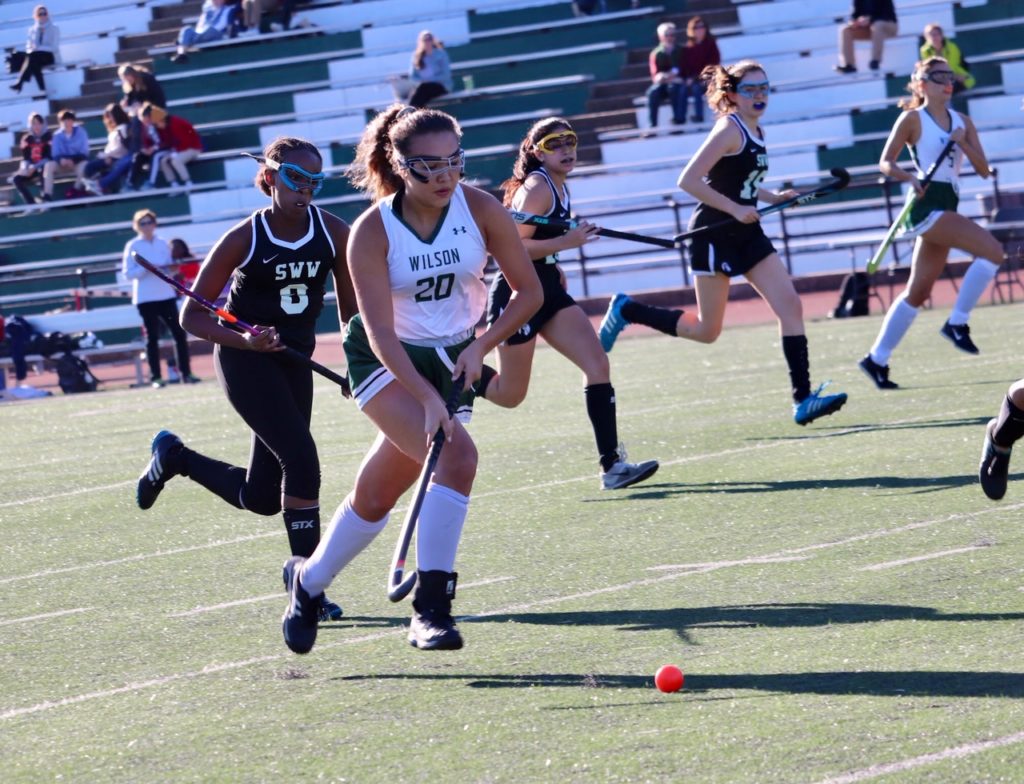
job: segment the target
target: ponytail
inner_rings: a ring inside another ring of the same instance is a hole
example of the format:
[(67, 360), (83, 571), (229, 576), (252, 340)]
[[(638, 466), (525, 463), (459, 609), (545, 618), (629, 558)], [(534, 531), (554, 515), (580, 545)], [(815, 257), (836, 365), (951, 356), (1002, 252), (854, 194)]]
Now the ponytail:
[(756, 61), (744, 60), (730, 66), (710, 65), (704, 68), (699, 78), (707, 84), (707, 102), (710, 108), (719, 116), (724, 116), (734, 112), (736, 107), (727, 94), (735, 93), (737, 86), (747, 73), (758, 70), (766, 73), (764, 67)]

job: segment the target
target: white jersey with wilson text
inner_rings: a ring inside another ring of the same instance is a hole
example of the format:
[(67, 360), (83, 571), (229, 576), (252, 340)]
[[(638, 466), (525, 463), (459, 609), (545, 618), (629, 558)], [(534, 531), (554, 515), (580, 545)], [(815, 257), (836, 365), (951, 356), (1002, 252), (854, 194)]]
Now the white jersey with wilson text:
[[(959, 128), (966, 127), (959, 113), (949, 108), (951, 127), (948, 131), (940, 127), (924, 107), (916, 109), (920, 117), (921, 135), (917, 143), (910, 147), (911, 157), (918, 171), (918, 177), (922, 178), (941, 153), (949, 139), (952, 132)], [(962, 148), (957, 145), (937, 170), (931, 181), (949, 183), (958, 193), (958, 180), (964, 153)]]
[(462, 185), (458, 184), (454, 189), (451, 200), (432, 236), (423, 240), (409, 227), (395, 210), (395, 194), (381, 201), (379, 208), (389, 245), (387, 257), (397, 337), (405, 341), (436, 341), (445, 345), (445, 337), (466, 336), (480, 321), (486, 305), (487, 289), (483, 281), (483, 275), (488, 256), (483, 238), (468, 207)]

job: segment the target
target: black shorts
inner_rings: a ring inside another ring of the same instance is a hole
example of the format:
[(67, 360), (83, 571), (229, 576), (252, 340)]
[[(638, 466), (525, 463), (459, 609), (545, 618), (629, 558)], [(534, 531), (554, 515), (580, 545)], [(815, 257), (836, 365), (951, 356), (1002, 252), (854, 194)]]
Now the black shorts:
[(690, 241), (689, 252), (691, 274), (695, 276), (720, 273), (730, 277), (745, 275), (758, 263), (776, 251), (759, 223), (752, 224), (738, 224), (699, 235)]
[[(533, 340), (544, 326), (562, 309), (576, 305), (575, 301), (561, 284), (559, 271), (556, 264), (535, 262), (534, 266), (541, 284), (544, 297), (541, 307), (527, 323), (505, 341), (509, 345), (519, 345)], [(500, 271), (494, 278), (489, 293), (487, 322), (490, 327), (499, 317), (511, 298), (512, 290)]]

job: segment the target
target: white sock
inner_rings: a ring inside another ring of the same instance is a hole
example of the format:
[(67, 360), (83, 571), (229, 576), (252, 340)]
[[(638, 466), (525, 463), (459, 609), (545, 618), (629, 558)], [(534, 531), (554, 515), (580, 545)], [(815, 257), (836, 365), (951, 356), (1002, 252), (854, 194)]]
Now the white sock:
[(330, 584), (336, 575), (373, 541), (386, 525), (389, 515), (376, 522), (366, 521), (355, 512), (349, 495), (336, 510), (326, 535), (322, 537), (315, 551), (304, 563), (300, 578), (303, 589), (312, 596), (322, 593)]
[(427, 489), (419, 516), (417, 536), (417, 569), (423, 571), (439, 570), (446, 572), (453, 571), (456, 554), (468, 509), (469, 498), (461, 493), (437, 484), (431, 483)]
[(971, 312), (979, 299), (998, 272), (999, 265), (982, 258), (976, 258), (963, 277), (958, 295), (949, 320), (950, 325), (962, 325), (967, 323)]
[(919, 310), (905, 302), (905, 291), (889, 309), (884, 320), (882, 327), (870, 352), (871, 359), (878, 364), (886, 366), (892, 353), (900, 342), (916, 317)]

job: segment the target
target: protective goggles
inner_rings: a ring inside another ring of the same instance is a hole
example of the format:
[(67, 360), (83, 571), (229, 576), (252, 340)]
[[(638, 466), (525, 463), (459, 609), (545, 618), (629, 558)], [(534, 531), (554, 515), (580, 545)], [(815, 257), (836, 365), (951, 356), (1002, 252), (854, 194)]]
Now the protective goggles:
[(417, 180), (423, 183), (428, 182), (431, 178), (453, 170), (457, 176), (461, 176), (465, 168), (465, 151), (460, 148), (453, 155), (445, 157), (427, 156), (420, 156), (399, 159), (400, 166), (408, 171)]
[(288, 188), (293, 191), (309, 190), (314, 197), (319, 193), (323, 186), (326, 176), (323, 172), (317, 173), (312, 173), (297, 165), (289, 163), (282, 163), (268, 159), (263, 162), (267, 167), (278, 173), (279, 179)]
[(562, 130), (546, 135), (536, 142), (535, 145), (540, 151), (547, 153), (554, 153), (563, 149), (572, 150), (576, 148), (578, 144), (578, 138), (576, 132), (569, 130)]
[(768, 95), (770, 90), (770, 83), (767, 81), (758, 83), (742, 82), (737, 85), (735, 91), (739, 94), (747, 98), (752, 98), (759, 95)]
[(954, 83), (955, 79), (955, 74), (951, 71), (940, 70), (921, 75), (918, 81), (930, 81), (936, 84), (945, 86)]

